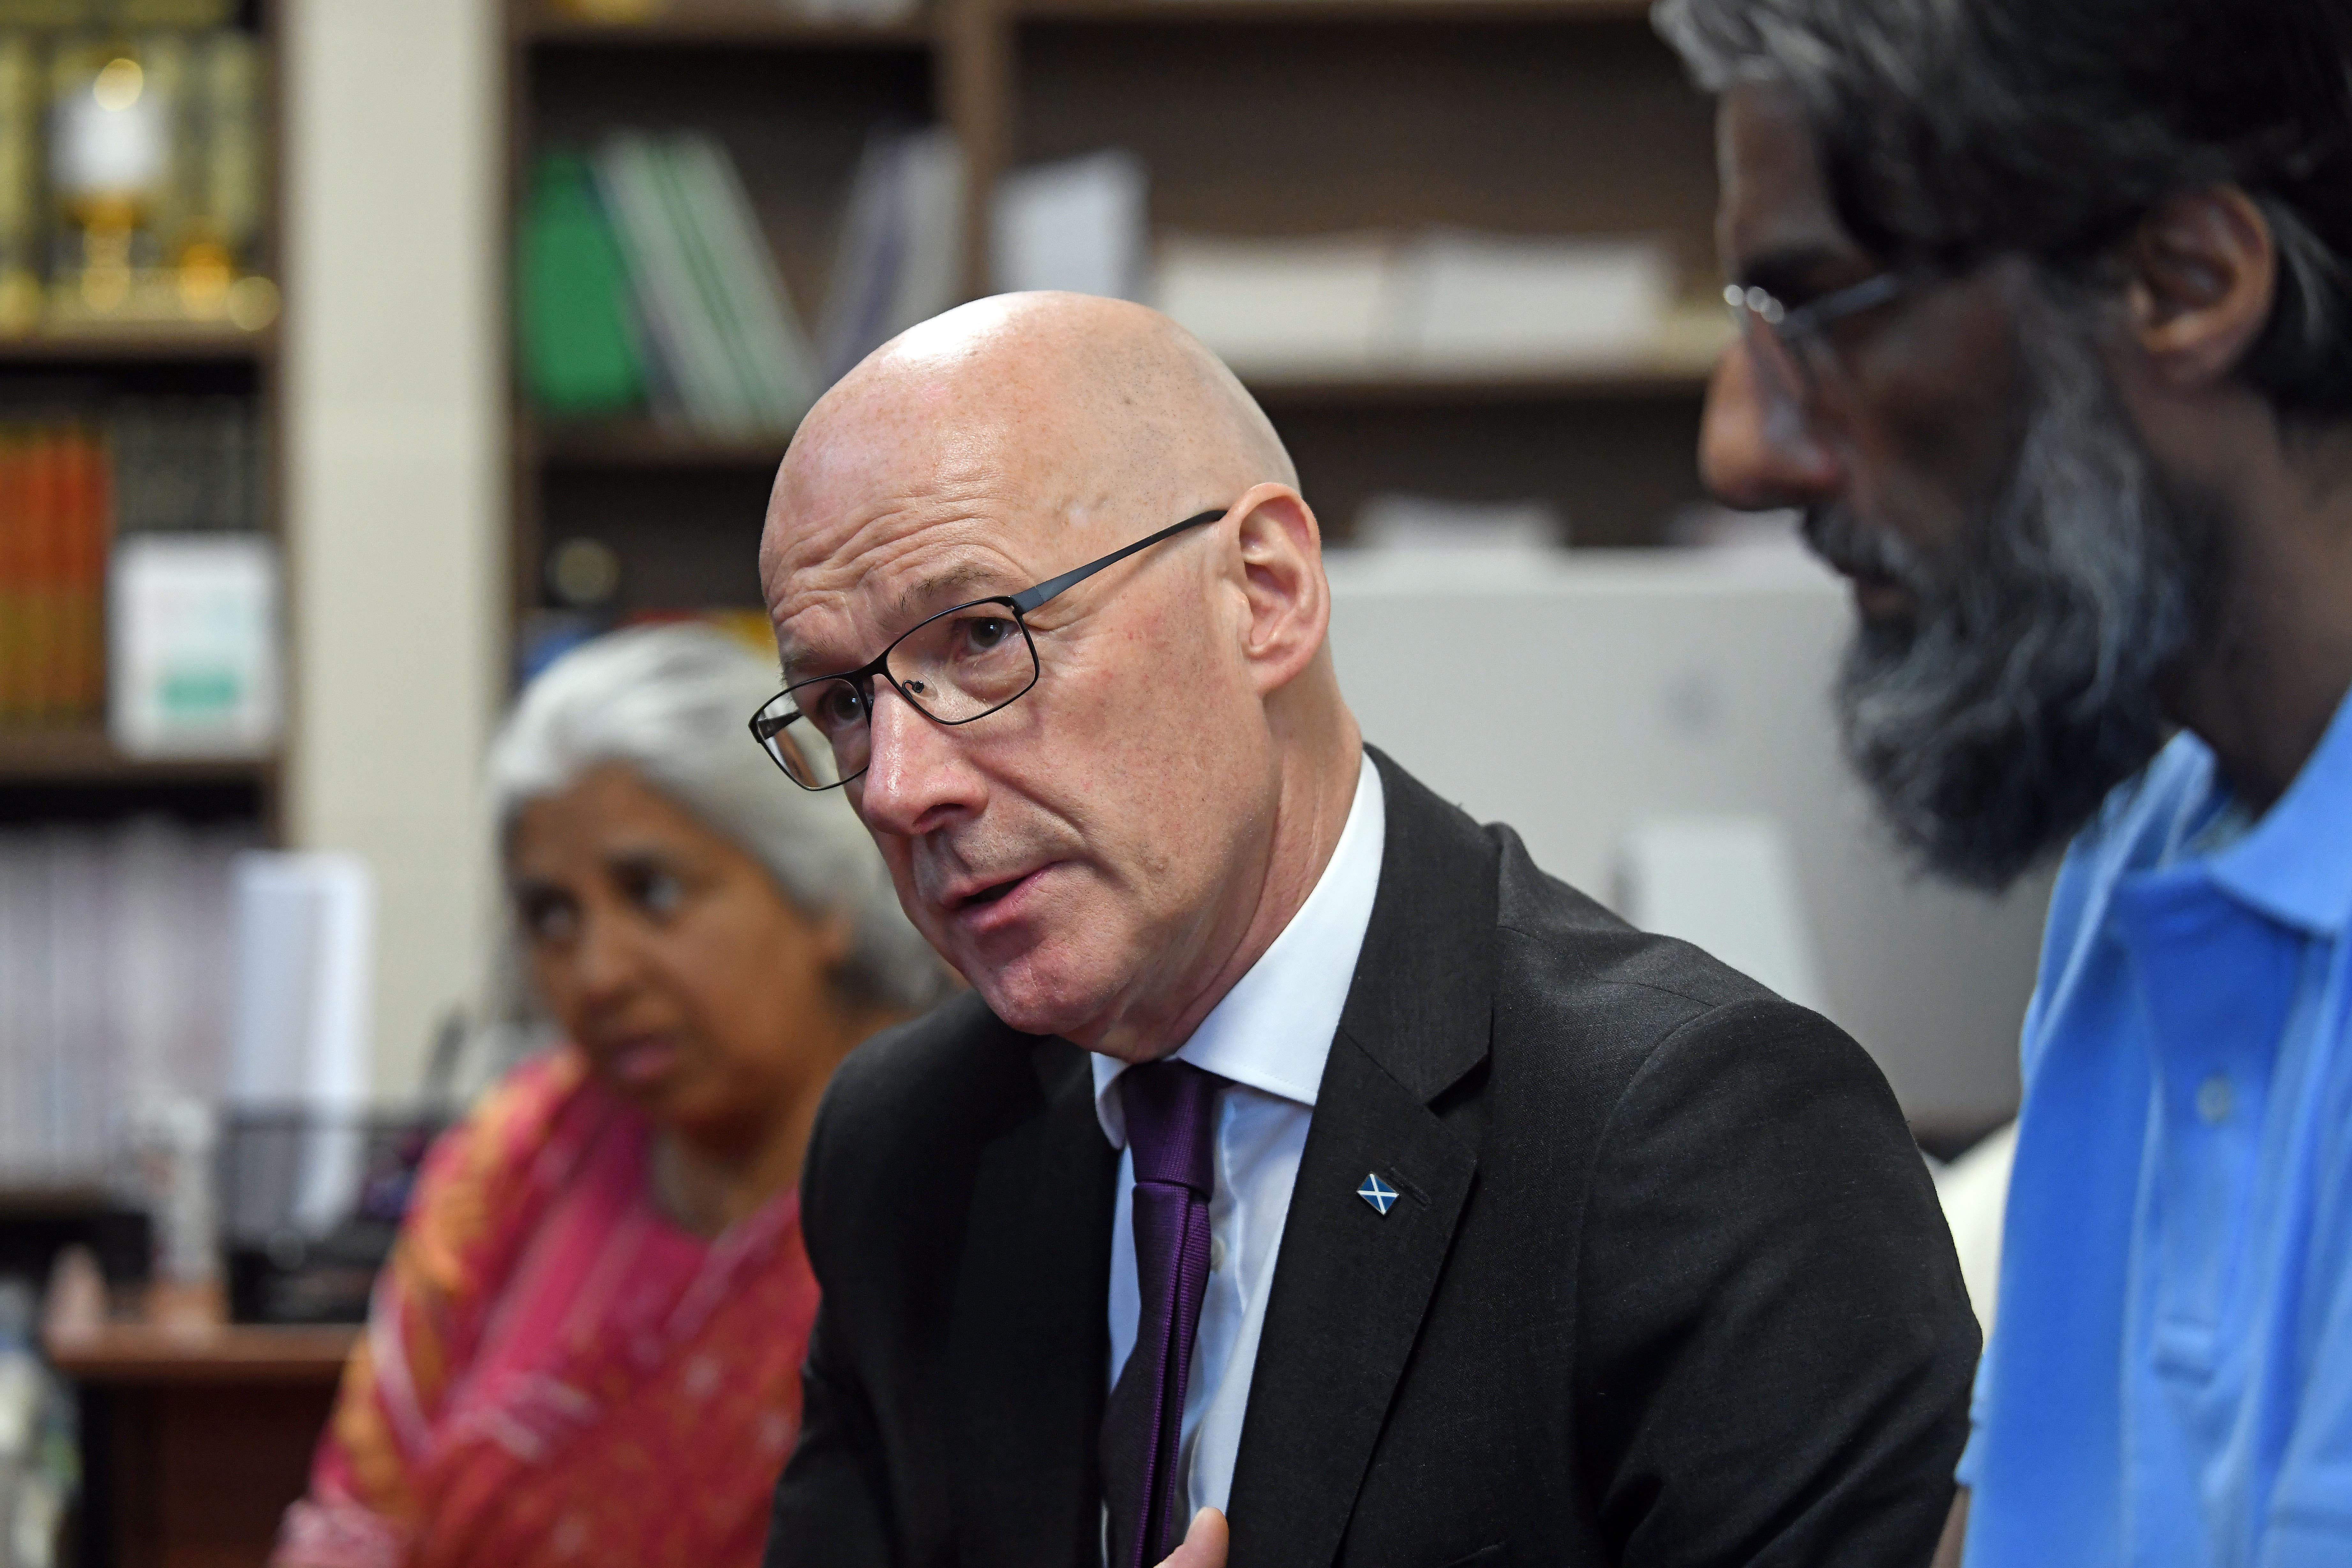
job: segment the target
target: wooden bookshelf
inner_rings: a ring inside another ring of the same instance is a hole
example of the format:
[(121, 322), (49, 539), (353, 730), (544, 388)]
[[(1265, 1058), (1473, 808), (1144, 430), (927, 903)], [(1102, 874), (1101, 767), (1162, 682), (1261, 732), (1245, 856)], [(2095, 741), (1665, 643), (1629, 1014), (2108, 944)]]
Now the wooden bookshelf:
[(0, 371), (26, 366), (176, 364), (257, 365), (274, 359), (278, 342), (275, 331), (248, 332), (193, 328), (184, 329), (143, 327), (0, 338)]
[(936, 41), (932, 27), (924, 20), (875, 24), (803, 18), (772, 5), (688, 5), (641, 22), (593, 21), (538, 8), (522, 11), (514, 20), (519, 40), (541, 47), (588, 48), (652, 49), (706, 47), (714, 44), (766, 48), (921, 50)]
[[(877, 28), (795, 19), (768, 0), (674, 0), (644, 24), (596, 25), (568, 18), (553, 0), (509, 0), (512, 180), (519, 195), (536, 153), (626, 126), (706, 128), (725, 142), (742, 171), (795, 303), (811, 315), (823, 295), (855, 155), (867, 127), (884, 120), (938, 120), (958, 132), (968, 165), (966, 294), (987, 293), (987, 201), (1005, 169), (1117, 145), (1134, 149), (1150, 170), (1153, 232), (1265, 237), (1452, 226), (1507, 234), (1641, 234), (1663, 240), (1696, 306), (1713, 289), (1711, 110), (1646, 24), (1647, 0), (937, 0), (917, 19)], [(1711, 347), (1704, 342), (1639, 362), (1528, 371), (1249, 378), (1299, 462), (1305, 489), (1331, 535), (1343, 539), (1365, 498), (1391, 489), (1465, 499), (1542, 498), (1563, 509), (1580, 544), (1656, 543), (1672, 511), (1700, 498), (1694, 453)], [(540, 426), (518, 402), (511, 437), (516, 612), (543, 606), (546, 552), (571, 537), (608, 544), (624, 565), (618, 613), (757, 603), (752, 554), (782, 438), (716, 441), (664, 432), (646, 421)]]
[(115, 1321), (81, 1331), (50, 1331), (44, 1343), (58, 1372), (80, 1384), (286, 1384), (331, 1387), (338, 1382), (359, 1331), (344, 1326), (271, 1326), (218, 1323), (190, 1325)]
[(1464, 404), (1603, 402), (1628, 399), (1686, 400), (1705, 394), (1706, 374), (1684, 368), (1625, 366), (1519, 373), (1420, 374), (1347, 377), (1244, 376), (1252, 392), (1268, 411), (1326, 406), (1440, 406)]
[(1105, 22), (1197, 23), (1221, 25), (1312, 22), (1355, 26), (1387, 23), (1431, 23), (1444, 25), (1500, 20), (1582, 23), (1612, 20), (1638, 20), (1646, 15), (1650, 0), (1010, 0), (1007, 10), (1014, 18)]
[(530, 438), (535, 443), (539, 462), (546, 467), (574, 469), (674, 469), (756, 468), (773, 472), (791, 440), (789, 434), (738, 437), (707, 436), (668, 429), (649, 421), (614, 421), (585, 424), (541, 426)]
[(20, 783), (159, 785), (176, 783), (261, 785), (278, 765), (273, 758), (150, 758), (128, 756), (116, 748), (102, 730), (91, 729), (0, 729), (0, 778)]
[[(265, 529), (284, 545), (281, 319), (253, 331), (225, 324), (134, 322), (81, 325), (0, 339), (0, 401), (69, 406), (117, 395), (237, 395), (255, 398), (271, 463), (262, 480)], [(215, 820), (226, 814), (257, 818), (268, 837), (277, 837), (279, 764), (275, 757), (256, 760), (137, 759), (117, 752), (100, 728), (56, 730), (0, 725), (0, 826), (61, 816), (102, 817), (111, 811), (163, 812)], [(260, 43), (265, 83), (261, 117), (268, 163), (259, 270), (284, 291), (282, 247), (283, 74), (278, 46), (286, 0), (245, 0), (238, 16)], [(287, 653), (294, 647), (289, 599), (281, 630)]]
[(303, 1495), (312, 1457), (359, 1330), (346, 1326), (244, 1326), (220, 1321), (216, 1301), (208, 1310), (157, 1300), (153, 1290), (144, 1310), (127, 1318), (60, 1321), (54, 1304), (42, 1338), (49, 1361), (75, 1386), (82, 1427), (86, 1489), (80, 1504), (80, 1562), (129, 1564), (253, 1564), (269, 1557), (285, 1509)]

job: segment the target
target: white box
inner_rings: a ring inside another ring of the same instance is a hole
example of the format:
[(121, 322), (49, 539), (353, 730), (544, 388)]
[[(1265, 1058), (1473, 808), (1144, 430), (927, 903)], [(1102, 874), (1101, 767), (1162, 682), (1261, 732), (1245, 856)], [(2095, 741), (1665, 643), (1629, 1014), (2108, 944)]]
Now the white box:
[(1379, 492), (1367, 499), (1357, 513), (1350, 542), (1355, 547), (1392, 551), (1513, 551), (1547, 555), (1569, 544), (1568, 521), (1556, 507), (1544, 500), (1478, 501), (1427, 497), (1400, 492)]
[(1148, 174), (1140, 157), (1121, 148), (1016, 170), (999, 181), (992, 200), (992, 283), (1001, 291), (1062, 290), (1131, 300), (1141, 297), (1148, 258)]
[[(236, 858), (234, 873), (236, 942), (236, 988), (226, 1101), (246, 1108), (351, 1112), (363, 1107), (372, 1074), (371, 1020), (375, 898), (373, 875), (364, 860), (347, 853), (245, 851)], [(329, 1116), (299, 1141), (295, 1218), (307, 1234), (322, 1234), (341, 1215), (356, 1191), (362, 1150), (357, 1129)], [(232, 1229), (252, 1229), (253, 1215), (233, 1212), (226, 1215)]]
[(1625, 362), (1656, 354), (1672, 296), (1672, 271), (1661, 246), (1635, 239), (1517, 237), (1442, 230), (1424, 235), (1400, 252), (1397, 271), (1397, 329), (1405, 355), (1419, 368), (1441, 374), (1544, 369)]
[(283, 700), (278, 617), (279, 572), (275, 546), (260, 535), (151, 535), (128, 536), (115, 542), (110, 566), (109, 618), (110, 728), (115, 743), (128, 753), (145, 756), (233, 756), (266, 753), (279, 738)]
[(1273, 378), (1362, 374), (1387, 358), (1391, 241), (1384, 236), (1340, 235), (1291, 239), (1234, 239), (1171, 236), (1160, 247), (1155, 304), (1192, 332), (1240, 375)]

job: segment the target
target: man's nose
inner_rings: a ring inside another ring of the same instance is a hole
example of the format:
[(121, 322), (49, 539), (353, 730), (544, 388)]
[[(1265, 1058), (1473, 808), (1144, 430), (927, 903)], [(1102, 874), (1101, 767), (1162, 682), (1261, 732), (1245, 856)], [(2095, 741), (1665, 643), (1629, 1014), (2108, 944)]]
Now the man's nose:
[(1786, 395), (1767, 386), (1754, 355), (1744, 343), (1736, 343), (1719, 359), (1710, 381), (1700, 440), (1700, 474), (1709, 492), (1723, 504), (1741, 510), (1806, 506), (1832, 497), (1844, 479), (1839, 463), (1814, 431), (1805, 412)]
[(910, 837), (936, 829), (958, 813), (977, 811), (983, 796), (979, 781), (953, 731), (929, 720), (886, 681), (877, 680), (869, 718), (869, 742), (866, 769), (856, 784), (858, 813), (871, 830)]

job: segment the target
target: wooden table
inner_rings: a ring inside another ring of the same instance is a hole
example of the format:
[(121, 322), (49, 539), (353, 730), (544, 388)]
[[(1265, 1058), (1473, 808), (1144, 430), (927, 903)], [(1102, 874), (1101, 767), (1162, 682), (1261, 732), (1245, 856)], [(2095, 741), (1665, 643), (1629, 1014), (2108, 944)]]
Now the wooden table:
[(328, 1415), (341, 1368), (358, 1331), (348, 1327), (245, 1327), (185, 1314), (176, 1319), (60, 1325), (53, 1320), (44, 1336), (50, 1360), (80, 1390), (85, 1480), (79, 1557), (86, 1568), (259, 1568), (274, 1542), (283, 1510), (304, 1490), (311, 1452)]

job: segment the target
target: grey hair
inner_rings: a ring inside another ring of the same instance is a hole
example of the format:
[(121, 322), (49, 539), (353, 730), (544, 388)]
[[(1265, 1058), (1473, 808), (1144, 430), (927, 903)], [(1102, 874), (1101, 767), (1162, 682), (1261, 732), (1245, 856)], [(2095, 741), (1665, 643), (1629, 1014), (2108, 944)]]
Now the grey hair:
[(526, 688), (491, 746), (487, 772), (494, 818), (502, 843), (529, 803), (561, 792), (600, 765), (619, 763), (762, 864), (789, 900), (806, 912), (847, 917), (856, 939), (841, 984), (858, 998), (919, 1011), (941, 999), (952, 986), (951, 973), (905, 917), (877, 852), (840, 792), (806, 793), (788, 781), (749, 736), (748, 719), (778, 684), (773, 668), (730, 637), (706, 625), (679, 624), (626, 629), (600, 637), (562, 657)]
[(1919, 605), (1910, 625), (1865, 625), (1850, 647), (1834, 693), (1844, 750), (1899, 839), (1931, 869), (1985, 889), (2002, 889), (2087, 823), (2112, 789), (2139, 770), (2170, 735), (2161, 691), (2212, 617), (2214, 524), (2207, 499), (2163, 479), (2109, 382), (2082, 302), (2049, 297), (2042, 280), (2021, 279), (2017, 309), (2034, 402), (2011, 483), (1958, 557), (1933, 558), (1837, 504), (1813, 508), (1804, 526), (1814, 549), (1836, 565), (1902, 584)]
[(2115, 248), (2158, 205), (2179, 193), (2233, 184), (2253, 200), (2272, 231), (2277, 258), (2272, 320), (2237, 369), (2282, 415), (2316, 424), (2352, 416), (2352, 7), (2334, 0), (1658, 0), (1651, 20), (1707, 91), (1767, 82), (1790, 94), (1815, 136), (1838, 216), (1862, 245), (1888, 265), (1959, 270), (2002, 253), (2027, 256), (2051, 279), (2116, 283)]

